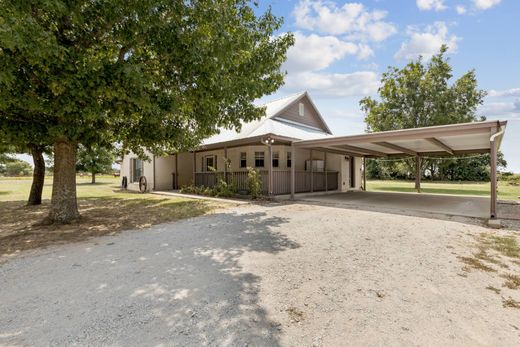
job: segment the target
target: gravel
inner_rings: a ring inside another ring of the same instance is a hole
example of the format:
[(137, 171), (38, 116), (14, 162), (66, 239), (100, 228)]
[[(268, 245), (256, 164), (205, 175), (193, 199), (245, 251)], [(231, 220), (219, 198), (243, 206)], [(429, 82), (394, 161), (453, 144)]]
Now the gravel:
[[(28, 252), (0, 266), (0, 345), (100, 345), (123, 346), (163, 345), (186, 346), (240, 346), (425, 345), (518, 345), (520, 341), (520, 309), (502, 307), (501, 296), (485, 288), (490, 285), (501, 287), (494, 274), (478, 272), (463, 275), (457, 255), (468, 254), (472, 235), (489, 230), (473, 224), (307, 204), (274, 204), (265, 206), (239, 206), (217, 213), (89, 241)], [(519, 300), (518, 291), (507, 293)]]

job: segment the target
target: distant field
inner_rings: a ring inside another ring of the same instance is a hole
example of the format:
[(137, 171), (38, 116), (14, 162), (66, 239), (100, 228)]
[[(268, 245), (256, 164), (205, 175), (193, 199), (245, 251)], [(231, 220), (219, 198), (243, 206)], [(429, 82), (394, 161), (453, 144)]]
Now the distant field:
[[(90, 198), (94, 197), (99, 198), (118, 198), (128, 197), (128, 195), (120, 196), (112, 190), (117, 189), (121, 178), (110, 176), (97, 176), (96, 178), (97, 184), (90, 184), (91, 178), (86, 176), (83, 177), (77, 176), (77, 188), (78, 198)], [(29, 194), (32, 180), (32, 177), (0, 177), (0, 201), (13, 201), (26, 200)], [(43, 191), (43, 199), (50, 199), (52, 190), (52, 176), (45, 178), (45, 183)]]
[[(421, 184), (421, 191), (425, 193), (440, 194), (472, 195), (479, 196), (489, 196), (490, 192), (490, 183), (482, 182), (431, 182), (423, 181)], [(371, 180), (367, 181), (367, 191), (409, 192), (415, 192), (414, 182), (410, 181), (384, 180)], [(502, 182), (499, 182), (498, 189), (498, 195), (499, 199), (510, 200), (520, 200), (520, 186), (508, 185)]]

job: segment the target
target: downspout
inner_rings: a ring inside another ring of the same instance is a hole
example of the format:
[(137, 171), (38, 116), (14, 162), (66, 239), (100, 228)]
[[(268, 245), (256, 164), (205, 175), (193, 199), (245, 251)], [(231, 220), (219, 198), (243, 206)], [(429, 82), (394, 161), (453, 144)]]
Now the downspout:
[(156, 164), (155, 166), (156, 157), (157, 156), (153, 155), (153, 188), (152, 188), (155, 192), (156, 186)]

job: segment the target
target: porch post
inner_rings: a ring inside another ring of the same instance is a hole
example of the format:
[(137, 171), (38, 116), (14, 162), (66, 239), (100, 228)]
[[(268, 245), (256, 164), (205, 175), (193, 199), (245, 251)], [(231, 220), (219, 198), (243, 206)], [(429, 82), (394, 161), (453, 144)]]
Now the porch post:
[(496, 142), (493, 136), (496, 132), (496, 129), (492, 129), (491, 133), (490, 148), (490, 179), (491, 183), (490, 196), (491, 203), (490, 208), (490, 218), (495, 219), (497, 215), (496, 213), (497, 203), (497, 151)]
[(192, 177), (193, 185), (196, 185), (196, 151), (193, 151), (192, 160), (193, 175)]
[(364, 191), (368, 190), (366, 188), (366, 158), (364, 155), (363, 160), (363, 189)]
[(328, 189), (328, 181), (327, 164), (327, 153), (325, 150), (324, 155), (324, 165), (325, 183), (325, 190), (327, 193)]
[(271, 196), (273, 195), (273, 182), (272, 178), (273, 174), (272, 159), (272, 145), (268, 145), (269, 155), (268, 177), (268, 195)]
[(296, 148), (293, 143), (292, 145), (291, 143), (291, 200), (294, 200), (295, 196), (295, 182), (296, 158)]
[(228, 159), (227, 146), (224, 146), (224, 180), (227, 184), (228, 182), (228, 167), (227, 169), (228, 163)]
[(313, 151), (311, 148), (310, 153), (310, 191), (312, 194), (314, 186), (313, 177)]
[(421, 157), (418, 155), (416, 155), (415, 160), (415, 188), (419, 194), (420, 192), (421, 194), (421, 185), (420, 187), (421, 181)]

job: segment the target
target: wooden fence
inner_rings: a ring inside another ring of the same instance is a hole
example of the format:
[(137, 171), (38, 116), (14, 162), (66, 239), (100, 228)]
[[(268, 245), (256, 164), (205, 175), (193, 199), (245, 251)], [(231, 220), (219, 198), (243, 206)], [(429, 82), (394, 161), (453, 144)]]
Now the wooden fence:
[[(307, 171), (295, 171), (295, 193), (311, 192), (315, 192), (338, 189), (338, 181), (339, 175), (337, 171), (317, 172), (313, 172), (311, 177), (311, 172)], [(247, 182), (248, 171), (235, 171), (226, 173), (222, 172), (195, 172), (195, 185), (200, 186), (212, 187), (221, 179), (229, 183), (234, 183), (239, 190), (248, 191)], [(278, 195), (287, 194), (291, 194), (291, 170), (273, 170), (273, 194)], [(268, 194), (269, 180), (269, 175), (267, 170), (260, 170), (262, 182), (262, 189), (264, 194)]]

